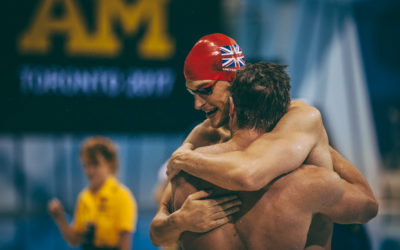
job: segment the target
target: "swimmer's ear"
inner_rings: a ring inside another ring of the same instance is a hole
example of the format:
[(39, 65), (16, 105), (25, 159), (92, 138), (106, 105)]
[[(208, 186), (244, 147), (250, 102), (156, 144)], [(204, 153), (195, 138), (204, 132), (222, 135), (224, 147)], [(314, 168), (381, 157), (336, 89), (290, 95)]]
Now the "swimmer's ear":
[(234, 109), (234, 104), (232, 96), (229, 96), (229, 105), (230, 103), (229, 112), (229, 116), (232, 117), (233, 117)]

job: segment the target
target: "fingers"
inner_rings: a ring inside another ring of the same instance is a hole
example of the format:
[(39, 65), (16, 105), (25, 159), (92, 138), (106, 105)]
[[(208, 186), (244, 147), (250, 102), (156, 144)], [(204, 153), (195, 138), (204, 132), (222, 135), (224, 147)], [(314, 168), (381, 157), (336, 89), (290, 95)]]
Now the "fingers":
[(49, 204), (52, 203), (56, 203), (60, 201), (56, 198), (54, 198), (50, 200), (49, 203)]
[(237, 199), (230, 201), (225, 203), (219, 206), (224, 210), (226, 210), (236, 206), (240, 206), (242, 204), (241, 200)]
[(241, 209), (238, 207), (233, 207), (226, 210), (227, 211), (222, 211), (218, 213), (213, 214), (212, 216), (208, 217), (208, 219), (204, 221), (202, 221), (201, 225), (197, 225), (192, 231), (195, 232), (203, 232), (201, 233), (207, 232), (221, 226), (231, 221), (231, 215), (239, 211)]
[(192, 150), (194, 146), (192, 146), (194, 145), (188, 142), (186, 143), (184, 143), (181, 147), (180, 149), (191, 150)]
[(233, 206), (235, 207), (231, 207), (225, 210), (221, 210), (218, 212), (214, 213), (211, 217), (212, 220), (218, 220), (222, 218), (227, 218), (229, 220), (231, 215), (240, 211), (240, 206)]
[(208, 221), (209, 222), (205, 222), (201, 225), (199, 225), (192, 229), (192, 232), (204, 233), (212, 230), (225, 224), (229, 222), (229, 218), (227, 217), (217, 219)]
[(58, 223), (61, 223), (62, 221), (67, 222), (65, 221), (64, 208), (60, 201), (57, 199), (52, 199), (48, 204), (48, 211), (53, 220), (54, 220)]
[(63, 213), (63, 209), (64, 209), (61, 203), (58, 199), (52, 199), (48, 204), (48, 210), (52, 216), (56, 216), (60, 214), (61, 213)]
[(208, 197), (210, 194), (208, 192), (201, 190), (203, 191), (199, 191), (195, 193), (189, 195), (188, 198), (193, 200), (197, 200)]
[(186, 228), (187, 226), (187, 231), (198, 232), (206, 232), (222, 225), (230, 221), (230, 216), (240, 210), (240, 205), (243, 203), (238, 199), (238, 195), (230, 195), (222, 197), (216, 198), (209, 198), (211, 193), (203, 190), (190, 194), (184, 202), (180, 210), (180, 214), (185, 218), (187, 218), (182, 221), (187, 221)]
[(242, 203), (240, 200), (236, 199), (218, 206), (216, 206), (213, 214), (211, 217), (215, 220), (215, 219), (219, 219), (224, 217), (228, 217), (228, 216), (240, 211), (240, 206)]
[(49, 211), (50, 210), (55, 209), (55, 208), (60, 206), (60, 203), (58, 199), (52, 199), (48, 204)]
[(229, 196), (225, 196), (213, 199), (215, 200), (217, 204), (222, 204), (229, 201), (234, 200), (240, 198), (236, 195), (227, 195)]
[(166, 173), (168, 177), (169, 181), (171, 181), (180, 171), (181, 170), (177, 170), (172, 168), (171, 169), (167, 169)]
[(227, 216), (229, 216), (240, 211), (240, 207), (238, 206), (234, 207), (232, 207), (226, 210), (225, 209), (225, 214), (228, 219), (229, 217)]
[(216, 220), (211, 224), (212, 228), (208, 229), (210, 230), (214, 229), (223, 225), (229, 222), (230, 221), (228, 217), (224, 217)]
[(239, 200), (237, 195), (231, 195), (214, 199), (207, 198), (210, 196), (210, 193), (205, 191), (199, 191), (188, 196), (188, 197), (182, 206), (180, 210), (180, 214), (185, 215), (184, 217), (186, 222), (187, 231), (196, 232), (206, 232), (213, 229), (223, 225), (227, 223), (231, 220), (231, 215), (239, 211), (240, 211), (240, 205), (243, 203)]
[(241, 201), (237, 198), (240, 198), (236, 195), (230, 195), (222, 197), (217, 198), (203, 199), (210, 196), (210, 192), (204, 191), (203, 190), (192, 194), (188, 196), (188, 199), (193, 200), (198, 200), (205, 199), (201, 201), (204, 202), (202, 203), (209, 207), (215, 207), (213, 211), (216, 212), (227, 209), (233, 206), (241, 205)]

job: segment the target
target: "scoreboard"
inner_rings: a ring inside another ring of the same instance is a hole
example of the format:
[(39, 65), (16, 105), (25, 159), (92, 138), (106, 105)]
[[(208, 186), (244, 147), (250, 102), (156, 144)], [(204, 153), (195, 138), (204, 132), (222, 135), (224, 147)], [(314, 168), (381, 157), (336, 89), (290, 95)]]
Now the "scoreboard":
[(21, 0), (4, 3), (2, 53), (0, 95), (0, 110), (1, 114), (0, 131), (16, 132), (33, 131), (39, 132), (58, 131), (157, 132), (181, 131), (203, 118), (201, 113), (194, 111), (192, 98), (184, 88), (183, 65), (186, 56), (196, 41), (204, 35), (217, 32), (224, 32), (221, 28), (221, 9), (219, 1), (211, 0), (195, 1), (173, 0)]

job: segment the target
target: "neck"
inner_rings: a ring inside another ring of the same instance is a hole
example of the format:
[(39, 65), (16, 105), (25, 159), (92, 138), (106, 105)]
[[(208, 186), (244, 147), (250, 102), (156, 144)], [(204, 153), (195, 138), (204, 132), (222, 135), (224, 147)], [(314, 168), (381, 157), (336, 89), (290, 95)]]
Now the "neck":
[(100, 189), (102, 185), (97, 185), (99, 186), (90, 186), (89, 189), (91, 193), (96, 194)]
[(105, 183), (107, 179), (106, 177), (103, 181), (102, 179), (102, 182), (96, 185), (91, 185), (89, 186), (89, 190), (94, 194), (96, 194), (101, 188)]
[(229, 123), (227, 123), (217, 128), (221, 131), (223, 131), (227, 133), (231, 133), (231, 131)]
[(226, 124), (218, 128), (218, 132), (220, 136), (220, 143), (225, 142), (228, 140), (230, 140), (232, 136), (231, 129), (229, 128), (229, 124)]

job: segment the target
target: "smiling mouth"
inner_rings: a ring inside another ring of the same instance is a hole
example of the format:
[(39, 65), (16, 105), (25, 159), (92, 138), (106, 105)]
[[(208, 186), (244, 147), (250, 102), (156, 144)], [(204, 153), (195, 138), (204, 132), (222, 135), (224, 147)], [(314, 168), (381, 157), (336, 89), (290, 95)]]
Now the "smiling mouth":
[(216, 108), (210, 111), (206, 112), (206, 116), (208, 117), (216, 113), (218, 109), (219, 108)]

